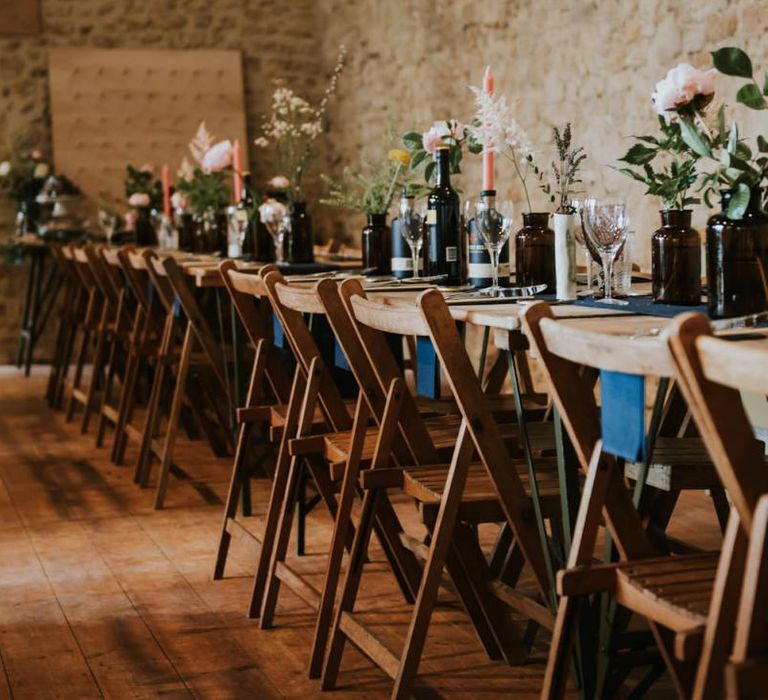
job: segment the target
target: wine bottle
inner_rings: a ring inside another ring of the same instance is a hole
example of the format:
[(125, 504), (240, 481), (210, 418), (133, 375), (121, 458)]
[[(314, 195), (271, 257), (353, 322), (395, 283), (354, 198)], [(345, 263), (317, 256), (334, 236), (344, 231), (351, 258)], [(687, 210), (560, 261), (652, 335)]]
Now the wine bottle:
[(241, 233), (242, 239), (240, 255), (242, 259), (250, 261), (254, 259), (255, 247), (255, 240), (257, 233), (257, 219), (254, 215), (255, 204), (252, 191), (251, 176), (250, 172), (245, 171), (242, 176), (242, 193), (240, 201), (236, 205), (235, 218), (237, 222), (238, 229)]
[[(485, 288), (491, 286), (492, 282), (491, 257), (475, 224), (475, 219), (471, 218), (467, 224), (468, 242), (468, 262), (467, 283), (476, 288)], [(499, 257), (499, 286), (509, 286), (510, 269), (509, 258), (509, 246), (508, 241), (501, 249)], [(495, 207), (496, 190), (486, 190), (481, 193), (481, 198), (487, 207)]]
[(450, 184), (450, 152), (447, 146), (436, 149), (436, 183), (428, 197), (427, 225), (428, 233), (428, 253), (426, 274), (429, 276), (446, 275), (440, 283), (449, 286), (456, 286), (462, 284), (463, 252), (459, 196)]

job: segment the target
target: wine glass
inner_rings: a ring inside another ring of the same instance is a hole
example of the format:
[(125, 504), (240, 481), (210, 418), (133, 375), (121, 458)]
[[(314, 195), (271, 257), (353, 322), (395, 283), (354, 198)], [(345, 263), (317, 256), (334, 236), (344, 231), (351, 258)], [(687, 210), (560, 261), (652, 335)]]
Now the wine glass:
[(414, 278), (419, 277), (419, 260), (423, 243), (423, 228), (426, 217), (426, 206), (425, 202), (415, 207), (413, 198), (404, 198), (400, 201), (399, 216), (400, 232), (403, 237), (410, 247), (412, 257), (413, 273)]
[(483, 198), (475, 202), (474, 209), (475, 226), (491, 258), (492, 286), (482, 291), (491, 296), (502, 296), (505, 292), (499, 284), (499, 259), (501, 251), (508, 240), (513, 226), (513, 203), (509, 200), (503, 200), (493, 205)]
[(106, 237), (108, 245), (111, 245), (112, 238), (117, 230), (118, 224), (118, 216), (112, 212), (101, 208), (98, 211), (98, 218), (99, 224)]
[(626, 303), (612, 298), (613, 264), (625, 241), (629, 221), (626, 212), (626, 207), (623, 202), (603, 200), (591, 196), (584, 201), (584, 219), (586, 236), (599, 253), (603, 263), (603, 271), (605, 295), (602, 301), (609, 304), (622, 304)]
[(286, 235), (291, 236), (291, 220), (286, 206), (280, 202), (270, 198), (268, 199), (259, 206), (259, 214), (261, 222), (263, 223), (272, 237), (275, 249), (275, 259), (278, 264), (284, 263), (284, 243)]

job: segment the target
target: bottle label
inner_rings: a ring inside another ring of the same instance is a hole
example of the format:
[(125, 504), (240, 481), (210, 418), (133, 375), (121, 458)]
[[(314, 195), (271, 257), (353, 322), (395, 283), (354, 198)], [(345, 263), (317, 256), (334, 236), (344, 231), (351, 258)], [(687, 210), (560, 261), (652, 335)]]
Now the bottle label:
[(243, 210), (236, 210), (235, 217), (238, 222), (246, 222), (248, 219), (248, 215), (247, 211)]
[(437, 209), (431, 209), (427, 211), (426, 221), (427, 225), (437, 225)]
[[(471, 279), (492, 279), (492, 267), (490, 263), (478, 263), (470, 262), (468, 265), (468, 277)], [(509, 263), (500, 263), (498, 268), (500, 281), (510, 276), (510, 268)]]
[(447, 246), (445, 249), (445, 258), (447, 262), (456, 262), (458, 259), (458, 248), (455, 246)]
[[(391, 268), (393, 272), (401, 272), (406, 271), (411, 272), (413, 269), (413, 262), (411, 258), (393, 257), (391, 260)], [(419, 259), (418, 265), (420, 270), (423, 270), (423, 259)]]

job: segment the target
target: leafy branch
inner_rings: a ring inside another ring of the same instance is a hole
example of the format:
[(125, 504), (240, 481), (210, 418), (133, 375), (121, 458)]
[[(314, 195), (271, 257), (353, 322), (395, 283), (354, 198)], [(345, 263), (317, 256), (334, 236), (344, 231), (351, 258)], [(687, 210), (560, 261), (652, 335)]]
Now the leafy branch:
[(571, 202), (574, 191), (572, 187), (582, 181), (577, 177), (580, 165), (587, 156), (583, 147), (571, 147), (572, 134), (571, 129), (571, 124), (567, 123), (561, 135), (558, 127), (553, 127), (553, 135), (558, 157), (557, 161), (552, 161), (551, 165), (554, 182), (547, 182), (540, 186), (543, 192), (548, 195), (552, 203), (557, 203), (556, 213), (565, 214), (574, 213), (574, 208)]

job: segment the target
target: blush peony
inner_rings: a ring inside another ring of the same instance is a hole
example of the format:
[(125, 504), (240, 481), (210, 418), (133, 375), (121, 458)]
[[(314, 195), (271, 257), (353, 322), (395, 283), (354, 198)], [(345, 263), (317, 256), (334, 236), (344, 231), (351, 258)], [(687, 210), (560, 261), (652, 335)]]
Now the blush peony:
[(128, 202), (129, 206), (134, 207), (148, 207), (150, 204), (150, 198), (149, 194), (140, 192), (134, 192), (129, 198)]
[(668, 122), (676, 120), (676, 113), (698, 99), (700, 106), (704, 106), (710, 102), (715, 92), (715, 76), (717, 71), (713, 69), (701, 71), (688, 64), (680, 64), (668, 72), (665, 78), (657, 83), (652, 97), (657, 113), (665, 117)]
[(219, 172), (232, 165), (233, 155), (233, 148), (232, 144), (228, 139), (217, 143), (208, 150), (203, 157), (201, 165), (204, 172)]

